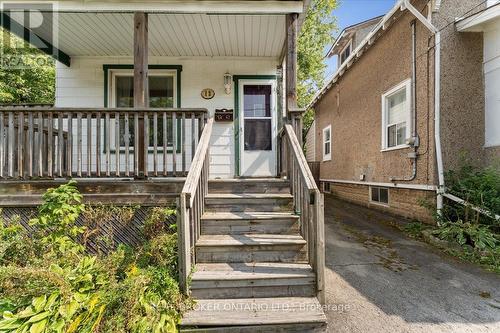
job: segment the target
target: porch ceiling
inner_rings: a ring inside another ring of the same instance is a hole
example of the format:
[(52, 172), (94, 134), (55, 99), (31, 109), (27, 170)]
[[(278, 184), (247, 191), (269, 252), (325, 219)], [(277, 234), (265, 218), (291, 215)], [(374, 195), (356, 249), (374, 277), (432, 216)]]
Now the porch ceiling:
[[(191, 13), (183, 14), (149, 13), (149, 56), (208, 56), (279, 57), (285, 40), (285, 14), (260, 15)], [(131, 56), (133, 52), (133, 13), (123, 12), (61, 12), (56, 14), (52, 18), (57, 35), (56, 47), (70, 56)], [(50, 28), (37, 30), (37, 34), (45, 40), (50, 40)]]

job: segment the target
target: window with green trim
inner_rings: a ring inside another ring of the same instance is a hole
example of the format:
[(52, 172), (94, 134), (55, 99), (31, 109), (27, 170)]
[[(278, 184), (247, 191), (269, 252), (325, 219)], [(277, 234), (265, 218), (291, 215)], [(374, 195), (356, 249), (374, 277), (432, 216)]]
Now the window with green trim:
[[(176, 82), (177, 78), (177, 71), (173, 70), (149, 70), (149, 104), (150, 108), (173, 108), (177, 103), (177, 86)], [(110, 85), (108, 94), (110, 107), (133, 108), (134, 104), (134, 95), (133, 70), (127, 69), (115, 69), (108, 72)], [(157, 120), (157, 140), (160, 151), (163, 144), (163, 117), (160, 115)], [(167, 146), (172, 149), (173, 143), (173, 133), (172, 118), (167, 118)], [(125, 146), (125, 120), (120, 120), (120, 147)], [(132, 118), (129, 122), (129, 146), (134, 147), (134, 123)], [(154, 142), (153, 119), (149, 119), (149, 143), (152, 148)], [(180, 146), (180, 119), (177, 124), (178, 142)]]

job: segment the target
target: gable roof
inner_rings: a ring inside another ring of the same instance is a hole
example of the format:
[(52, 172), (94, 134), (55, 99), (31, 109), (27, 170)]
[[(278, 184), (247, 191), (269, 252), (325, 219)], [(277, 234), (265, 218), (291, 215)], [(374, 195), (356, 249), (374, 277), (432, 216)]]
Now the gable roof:
[(367, 26), (374, 25), (382, 19), (384, 15), (379, 15), (381, 16), (374, 17), (364, 21), (354, 24), (343, 29), (339, 35), (335, 40), (331, 47), (325, 56), (329, 57), (333, 56), (336, 49), (340, 48), (341, 49), (346, 45), (342, 42), (350, 40), (357, 30)]
[(356, 48), (352, 51), (350, 56), (346, 59), (334, 74), (329, 78), (324, 86), (314, 96), (307, 108), (313, 108), (320, 99), (343, 75), (353, 64), (357, 60), (363, 55), (365, 51), (373, 45), (377, 41), (380, 36), (382, 36), (389, 26), (401, 16), (400, 12), (402, 12), (407, 9), (406, 4), (408, 0), (398, 0), (394, 6), (385, 14), (379, 22)]

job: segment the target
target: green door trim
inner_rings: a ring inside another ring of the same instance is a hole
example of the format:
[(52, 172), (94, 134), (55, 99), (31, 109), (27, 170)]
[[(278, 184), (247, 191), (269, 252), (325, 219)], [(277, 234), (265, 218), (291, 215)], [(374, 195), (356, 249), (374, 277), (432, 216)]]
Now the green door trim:
[[(239, 129), (240, 127), (239, 92), (239, 80), (276, 80), (278, 76), (274, 75), (233, 75), (234, 87), (234, 96), (235, 100), (234, 105), (234, 131), (235, 153), (235, 176), (238, 177), (240, 176), (240, 133)], [(281, 110), (277, 110), (278, 112)]]
[[(181, 108), (181, 79), (182, 65), (164, 65), (152, 64), (148, 65), (148, 69), (169, 70), (176, 70), (176, 88), (177, 90), (176, 95), (176, 100), (177, 108)], [(133, 69), (135, 65), (129, 64), (103, 64), (104, 78), (104, 107), (108, 109), (108, 102), (109, 98), (108, 94), (109, 86), (109, 70), (118, 69)], [(181, 152), (182, 136), (181, 132), (183, 127), (181, 123), (183, 119), (177, 119), (177, 147), (176, 152), (179, 153)]]

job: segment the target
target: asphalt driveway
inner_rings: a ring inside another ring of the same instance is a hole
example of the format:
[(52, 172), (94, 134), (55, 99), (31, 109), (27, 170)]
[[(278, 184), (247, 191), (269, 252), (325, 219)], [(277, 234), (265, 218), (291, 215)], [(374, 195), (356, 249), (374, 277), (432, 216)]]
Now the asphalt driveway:
[(375, 211), (339, 201), (328, 196), (325, 200), (327, 313), (329, 324), (328, 332), (426, 332), (451, 332), (455, 333), (468, 332), (500, 332), (500, 276), (441, 253), (429, 245), (409, 238), (390, 224), (405, 222)]

